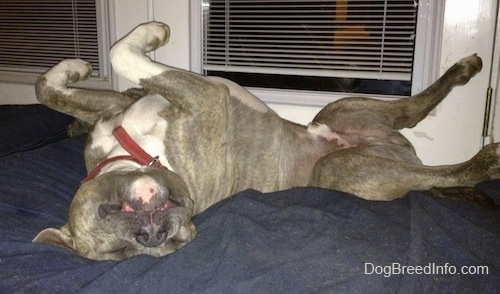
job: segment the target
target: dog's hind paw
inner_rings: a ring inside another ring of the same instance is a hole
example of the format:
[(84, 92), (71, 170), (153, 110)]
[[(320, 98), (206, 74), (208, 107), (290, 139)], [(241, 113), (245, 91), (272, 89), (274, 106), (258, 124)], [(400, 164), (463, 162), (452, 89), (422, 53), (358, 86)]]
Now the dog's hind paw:
[(457, 68), (459, 72), (457, 73), (455, 84), (457, 85), (461, 85), (465, 84), (482, 69), (482, 60), (476, 53), (467, 57), (463, 58), (459, 61), (450, 69)]
[(460, 186), (455, 187), (435, 187), (426, 191), (434, 197), (438, 198), (459, 200), (468, 202), (473, 203), (481, 207), (493, 210), (497, 210), (498, 206), (492, 198), (482, 191), (474, 187)]
[(500, 143), (494, 143), (486, 146), (479, 151), (477, 155), (473, 157), (469, 163), (470, 165), (469, 172), (485, 175), (484, 180), (493, 179), (500, 179)]

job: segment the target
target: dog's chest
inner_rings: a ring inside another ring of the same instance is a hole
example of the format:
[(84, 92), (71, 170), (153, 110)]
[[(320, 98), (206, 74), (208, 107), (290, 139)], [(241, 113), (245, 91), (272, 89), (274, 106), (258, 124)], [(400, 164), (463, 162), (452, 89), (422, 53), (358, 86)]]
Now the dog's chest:
[[(113, 130), (118, 126), (122, 126), (137, 144), (153, 157), (158, 156), (161, 163), (165, 166), (172, 169), (165, 155), (165, 138), (168, 125), (167, 121), (160, 117), (158, 113), (165, 108), (169, 106), (169, 101), (158, 95), (150, 95), (142, 98), (123, 111), (116, 113), (110, 117), (104, 117), (98, 121), (90, 135), (90, 145), (86, 147), (91, 150), (95, 150), (98, 152), (90, 152), (90, 154), (104, 154), (104, 158), (100, 158), (99, 160), (121, 155), (126, 155), (127, 151), (120, 145), (113, 134)], [(131, 168), (136, 168), (139, 166), (132, 162), (118, 162), (110, 166), (104, 172), (111, 170)]]

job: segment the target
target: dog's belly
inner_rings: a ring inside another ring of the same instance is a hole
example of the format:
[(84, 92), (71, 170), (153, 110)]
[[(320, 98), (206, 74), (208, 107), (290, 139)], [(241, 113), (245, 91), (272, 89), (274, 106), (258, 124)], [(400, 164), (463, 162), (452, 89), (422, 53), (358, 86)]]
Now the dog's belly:
[(265, 192), (281, 190), (297, 186), (304, 186), (308, 181), (313, 167), (316, 161), (329, 152), (347, 147), (345, 143), (329, 137), (334, 135), (327, 126), (320, 130), (316, 128), (299, 125), (281, 118), (273, 112), (252, 111), (247, 104), (233, 99), (229, 105), (228, 118), (228, 142), (229, 155), (228, 160), (228, 167), (231, 177), (232, 194), (250, 188)]
[[(90, 143), (86, 148), (86, 158), (88, 170), (92, 169), (101, 161), (108, 158), (128, 154), (113, 135), (113, 130), (119, 126), (124, 127), (134, 141), (153, 157), (158, 156), (160, 163), (181, 176), (188, 188), (191, 196), (195, 203), (195, 212), (200, 212), (216, 202), (246, 189), (254, 189), (267, 192), (306, 185), (316, 161), (328, 152), (346, 147), (346, 143), (339, 139), (325, 126), (307, 128), (284, 120), (271, 110), (257, 109), (253, 105), (232, 97), (227, 101), (221, 100), (218, 106), (199, 113), (169, 113), (170, 102), (158, 95), (150, 95), (142, 98), (123, 111), (106, 115), (98, 121), (90, 135)], [(99, 174), (115, 171), (134, 171), (141, 167), (138, 163), (126, 160), (122, 160), (106, 165)]]

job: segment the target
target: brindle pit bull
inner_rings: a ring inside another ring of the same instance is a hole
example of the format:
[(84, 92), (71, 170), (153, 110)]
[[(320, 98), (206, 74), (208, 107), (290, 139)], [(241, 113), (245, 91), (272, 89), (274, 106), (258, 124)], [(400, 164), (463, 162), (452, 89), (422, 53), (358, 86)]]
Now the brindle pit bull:
[(67, 85), (86, 78), (91, 72), (90, 64), (81, 60), (64, 60), (44, 74), (37, 81), (36, 90), (39, 101), (48, 106), (92, 125), (85, 149), (85, 162), (89, 175), (78, 189), (69, 209), (68, 223), (59, 229), (48, 228), (38, 234), (33, 241), (65, 247), (87, 258), (102, 260), (109, 259), (118, 260), (139, 254), (162, 256), (173, 252), (194, 238), (197, 232), (190, 218), (222, 199), (249, 188), (267, 192), (298, 186), (314, 186), (342, 190), (368, 200), (387, 201), (402, 197), (410, 190), (429, 190), (435, 196), (476, 200), (484, 204), (489, 202), (472, 186), (481, 181), (500, 177), (500, 147), (498, 143), (487, 146), (469, 161), (455, 165), (432, 167), (422, 165), (409, 141), (397, 131), (403, 128), (411, 128), (424, 118), (455, 86), (467, 83), (482, 67), (481, 59), (475, 55), (462, 59), (426, 90), (411, 98), (394, 101), (384, 101), (362, 98), (346, 98), (327, 105), (308, 126), (299, 125), (281, 118), (257, 98), (235, 83), (218, 77), (206, 77), (151, 61), (145, 54), (167, 43), (170, 29), (165, 24), (152, 22), (139, 26), (113, 46), (110, 53), (112, 65), (118, 74), (142, 86), (146, 95), (139, 99), (118, 92), (68, 88)]

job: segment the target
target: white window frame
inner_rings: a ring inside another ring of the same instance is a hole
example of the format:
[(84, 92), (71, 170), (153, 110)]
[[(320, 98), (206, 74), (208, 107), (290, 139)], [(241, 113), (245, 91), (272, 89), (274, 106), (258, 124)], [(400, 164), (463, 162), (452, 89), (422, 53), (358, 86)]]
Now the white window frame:
[[(412, 95), (419, 92), (425, 88), (438, 78), (439, 74), (440, 47), (443, 27), (445, 0), (418, 0), (418, 5), (417, 34), (415, 42), (415, 49), (414, 62), (412, 76)], [(353, 93), (331, 92), (273, 89), (248, 87), (247, 89), (265, 102), (272, 103), (311, 106), (323, 106), (332, 101), (347, 96), (353, 96)], [(203, 14), (201, 0), (190, 0), (190, 12), (191, 17), (190, 22), (191, 31), (190, 70), (198, 73), (202, 73), (202, 34), (203, 30), (202, 25), (202, 20)], [(356, 96), (366, 96), (384, 99), (389, 99), (400, 98), (401, 96), (356, 94)]]
[[(87, 80), (77, 83), (76, 86), (81, 87), (97, 89), (113, 89), (113, 77), (109, 60), (109, 56), (110, 40), (115, 36), (112, 36), (112, 26), (115, 22), (114, 14), (110, 13), (113, 9), (112, 5), (114, 1), (102, 0), (96, 0), (96, 7), (97, 29), (98, 39), (100, 44), (99, 49), (99, 58), (100, 78), (92, 77)], [(39, 73), (21, 73), (9, 71), (4, 71), (0, 70), (0, 83), (7, 83), (34, 84), (40, 75)]]

